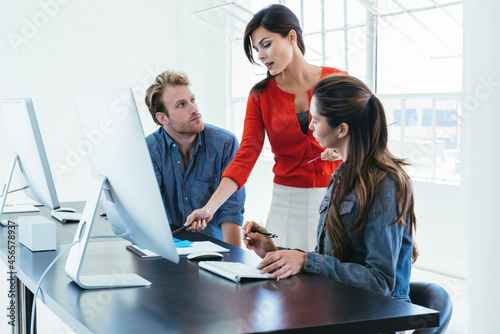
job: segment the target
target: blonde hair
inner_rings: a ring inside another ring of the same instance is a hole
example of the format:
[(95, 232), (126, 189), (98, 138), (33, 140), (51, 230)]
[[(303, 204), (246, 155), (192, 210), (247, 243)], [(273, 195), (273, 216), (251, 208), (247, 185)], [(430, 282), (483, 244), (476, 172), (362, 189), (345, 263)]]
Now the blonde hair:
[(165, 89), (168, 85), (173, 86), (190, 85), (189, 79), (186, 73), (182, 72), (178, 72), (171, 70), (167, 70), (157, 76), (154, 83), (147, 89), (146, 93), (145, 102), (155, 123), (160, 126), (160, 124), (156, 118), (156, 113), (160, 112), (165, 113), (168, 117), (168, 111), (166, 107), (162, 101), (162, 96)]

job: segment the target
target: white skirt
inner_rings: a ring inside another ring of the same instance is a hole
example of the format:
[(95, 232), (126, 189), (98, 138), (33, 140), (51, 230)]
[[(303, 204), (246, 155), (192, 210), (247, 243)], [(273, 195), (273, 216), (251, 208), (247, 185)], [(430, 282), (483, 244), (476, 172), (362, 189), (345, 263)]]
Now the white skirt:
[(291, 187), (274, 184), (273, 191), (273, 195), (266, 225), (266, 229), (270, 232), (278, 235), (278, 238), (272, 240), (277, 246), (291, 248), (297, 248), (306, 251), (314, 251), (317, 243), (317, 228), (319, 220), (319, 207), (325, 195), (326, 188), (301, 188)]

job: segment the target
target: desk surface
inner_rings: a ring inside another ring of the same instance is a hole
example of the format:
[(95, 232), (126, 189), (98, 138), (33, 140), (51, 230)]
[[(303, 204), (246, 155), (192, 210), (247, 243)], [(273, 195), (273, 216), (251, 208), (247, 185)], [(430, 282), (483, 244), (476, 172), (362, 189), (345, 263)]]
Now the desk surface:
[[(135, 333), (139, 332), (198, 333), (227, 333), (279, 331), (310, 332), (313, 327), (315, 333), (343, 333), (348, 332), (371, 333), (388, 332), (415, 328), (424, 324), (435, 327), (439, 322), (438, 312), (418, 306), (384, 297), (318, 277), (303, 274), (279, 281), (251, 281), (238, 284), (198, 268), (197, 262), (191, 262), (183, 255), (178, 265), (163, 259), (142, 259), (124, 249), (129, 242), (122, 239), (102, 241), (98, 238), (89, 244), (83, 270), (83, 274), (115, 274), (118, 281), (121, 273), (136, 273), (153, 283), (150, 287), (91, 290), (84, 290), (72, 282), (64, 273), (66, 255), (50, 270), (42, 285), (45, 304), (71, 328), (78, 333)], [(34, 290), (36, 283), (47, 266), (73, 239), (77, 224), (63, 225), (58, 223), (57, 229), (58, 247), (57, 251), (33, 253), (21, 245), (16, 249), (17, 275), (29, 289)], [(236, 261), (254, 265), (261, 261), (254, 253), (211, 239), (210, 240), (231, 249), (230, 253), (224, 254), (224, 261)], [(111, 233), (108, 221), (99, 217), (92, 234), (107, 235)], [(0, 232), (0, 257), (5, 261), (5, 242), (8, 228), (1, 227)], [(178, 237), (193, 240), (208, 240), (204, 235), (183, 231)], [(81, 210), (82, 203), (65, 203), (65, 205)], [(50, 216), (49, 210), (41, 207), (40, 215)]]

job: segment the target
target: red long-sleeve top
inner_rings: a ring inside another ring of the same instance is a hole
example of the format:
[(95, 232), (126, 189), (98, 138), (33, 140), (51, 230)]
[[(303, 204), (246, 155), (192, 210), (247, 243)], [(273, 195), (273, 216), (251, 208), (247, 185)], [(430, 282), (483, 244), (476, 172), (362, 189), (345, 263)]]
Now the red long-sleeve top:
[[(242, 140), (239, 148), (231, 163), (225, 170), (222, 177), (228, 177), (235, 181), (241, 188), (246, 182), (262, 150), (266, 132), (270, 142), (275, 162), (273, 169), (274, 175), (274, 183), (286, 186), (303, 188), (326, 187), (333, 173), (341, 161), (324, 161), (320, 159), (310, 163), (307, 162), (319, 156), (325, 150), (315, 140), (310, 129), (306, 135), (301, 131), (294, 104), (295, 96), (280, 89), (272, 77), (263, 92), (256, 97), (252, 92), (248, 99)], [(348, 74), (335, 68), (323, 67), (321, 78), (334, 73)], [(310, 103), (314, 87), (307, 91)]]

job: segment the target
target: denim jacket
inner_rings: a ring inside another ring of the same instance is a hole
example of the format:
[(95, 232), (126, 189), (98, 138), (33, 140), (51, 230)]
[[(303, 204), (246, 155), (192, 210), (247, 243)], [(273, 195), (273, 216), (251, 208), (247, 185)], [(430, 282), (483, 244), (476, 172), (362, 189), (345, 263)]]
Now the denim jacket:
[[(339, 169), (336, 170), (330, 182), (324, 198), (320, 206), (320, 219), (318, 229), (318, 243), (315, 252), (308, 252), (303, 270), (305, 272), (325, 276), (333, 280), (380, 294), (403, 300), (409, 300), (409, 282), (411, 270), (412, 240), (409, 235), (409, 227), (404, 228), (401, 223), (391, 225), (397, 219), (396, 202), (396, 184), (388, 175), (376, 189), (372, 206), (368, 215), (364, 234), (361, 236), (354, 231), (348, 231), (348, 236), (351, 242), (353, 253), (352, 258), (345, 262), (341, 262), (335, 257), (324, 254), (332, 254), (333, 250), (324, 227), (326, 212), (330, 205), (330, 196), (333, 186), (333, 181)], [(352, 225), (358, 216), (360, 208), (357, 194), (354, 189), (341, 204), (340, 213), (342, 221), (346, 228)], [(408, 222), (408, 217), (404, 220)]]

